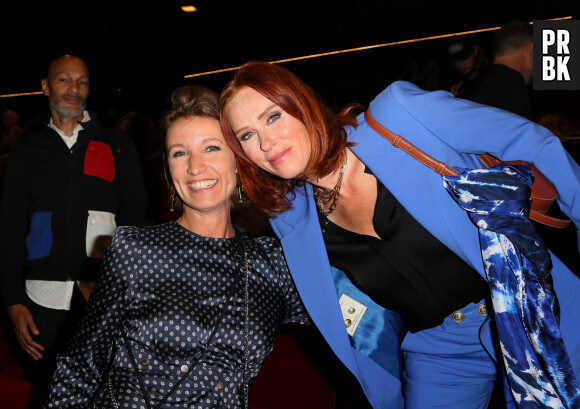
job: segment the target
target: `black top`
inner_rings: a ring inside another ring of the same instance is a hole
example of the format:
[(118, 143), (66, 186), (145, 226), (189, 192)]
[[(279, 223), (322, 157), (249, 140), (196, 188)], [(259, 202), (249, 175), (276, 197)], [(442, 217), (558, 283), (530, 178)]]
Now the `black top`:
[(379, 188), (377, 204), (374, 217), (375, 228), (381, 239), (348, 231), (331, 222), (319, 212), (319, 217), (330, 262), (334, 266), (343, 270), (358, 287), (380, 305), (401, 314), (409, 331), (414, 332), (440, 325), (446, 316), (472, 302), (476, 302), (486, 297), (489, 293), (487, 282), (474, 270), (433, 236), (411, 216), (397, 200), (379, 181)]
[(486, 73), (474, 94), (470, 99), (476, 102), (506, 110), (521, 116), (532, 121), (532, 110), (529, 90), (521, 73), (513, 69), (501, 64), (493, 64)]

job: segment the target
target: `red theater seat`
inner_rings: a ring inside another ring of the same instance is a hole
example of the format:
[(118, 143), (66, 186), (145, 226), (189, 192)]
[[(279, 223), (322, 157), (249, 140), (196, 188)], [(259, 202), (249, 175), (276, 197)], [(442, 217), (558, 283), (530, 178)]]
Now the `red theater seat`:
[(312, 353), (316, 353), (316, 348), (312, 349), (308, 348), (308, 336), (300, 335), (291, 332), (277, 335), (276, 341), (273, 351), (265, 361), (253, 385), (251, 397), (251, 409), (335, 409), (335, 391), (333, 386), (313, 359)]

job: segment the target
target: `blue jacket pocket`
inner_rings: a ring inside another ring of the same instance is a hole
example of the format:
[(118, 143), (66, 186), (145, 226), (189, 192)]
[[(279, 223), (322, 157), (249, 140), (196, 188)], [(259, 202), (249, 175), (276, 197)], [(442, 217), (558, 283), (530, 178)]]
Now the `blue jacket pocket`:
[(53, 242), (51, 221), (52, 217), (52, 212), (37, 212), (32, 214), (29, 232), (26, 238), (25, 242), (28, 253), (27, 260), (33, 260), (46, 257), (50, 254), (52, 247), (52, 240)]

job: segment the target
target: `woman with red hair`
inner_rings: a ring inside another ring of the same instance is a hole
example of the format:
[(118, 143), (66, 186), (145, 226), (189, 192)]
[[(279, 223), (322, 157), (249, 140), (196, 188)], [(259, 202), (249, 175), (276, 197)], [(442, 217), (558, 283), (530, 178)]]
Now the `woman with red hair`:
[[(508, 167), (463, 173), (457, 178), (442, 177), (382, 137), (368, 123), (360, 105), (352, 105), (335, 114), (312, 89), (285, 68), (264, 62), (250, 62), (241, 67), (220, 96), (220, 121), (226, 140), (236, 155), (240, 179), (248, 196), (271, 217), (271, 224), (281, 240), (290, 271), (309, 314), (336, 354), (358, 379), (370, 403), (377, 408), (486, 408), (499, 375), (505, 371), (495, 362), (503, 356), (509, 381), (505, 397), (523, 408), (528, 401), (549, 408), (556, 402), (565, 402), (562, 407), (574, 406), (580, 399), (573, 371), (580, 373), (580, 332), (574, 318), (580, 307), (577, 297), (580, 286), (578, 278), (548, 250), (542, 247), (527, 216), (532, 175), (527, 168)], [(488, 152), (504, 160), (523, 160), (531, 162), (558, 187), (560, 208), (580, 227), (580, 170), (550, 131), (507, 112), (455, 98), (446, 91), (426, 92), (407, 82), (394, 82), (373, 100), (367, 113), (394, 133), (405, 137), (429, 155), (462, 170), (483, 168), (476, 154)], [(496, 190), (511, 186), (524, 196), (515, 201), (524, 208), (509, 212), (507, 227), (517, 226), (515, 233), (488, 229), (492, 221), (477, 218), (494, 212), (504, 200), (487, 200), (497, 204), (489, 211), (474, 211), (478, 195), (469, 191), (470, 185), (485, 186), (486, 181), (465, 182), (487, 176), (511, 180), (507, 183), (493, 183)], [(534, 259), (534, 268), (546, 282), (531, 289), (535, 300), (559, 300), (561, 313), (540, 314), (541, 330), (528, 328), (517, 336), (508, 328), (523, 328), (517, 312), (529, 307), (518, 293), (522, 286), (505, 280), (516, 277), (527, 286), (521, 271), (527, 271), (527, 259)], [(562, 353), (555, 359), (544, 349), (523, 344), (547, 328), (554, 328), (556, 339), (563, 340), (554, 350)], [(503, 256), (516, 248), (522, 264), (506, 274), (496, 268), (507, 264)], [(548, 378), (529, 379), (530, 369), (518, 350), (534, 354), (528, 365)], [(548, 315), (555, 320), (553, 325), (544, 323)], [(506, 247), (506, 236), (516, 245)]]

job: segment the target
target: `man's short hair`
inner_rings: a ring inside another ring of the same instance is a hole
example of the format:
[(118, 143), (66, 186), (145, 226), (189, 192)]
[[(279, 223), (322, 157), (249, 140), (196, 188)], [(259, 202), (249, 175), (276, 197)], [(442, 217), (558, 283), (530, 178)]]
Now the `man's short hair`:
[(510, 54), (516, 51), (525, 45), (533, 41), (533, 31), (531, 26), (528, 22), (516, 20), (508, 23), (502, 26), (495, 34), (492, 41), (492, 50), (494, 57), (502, 56)]

